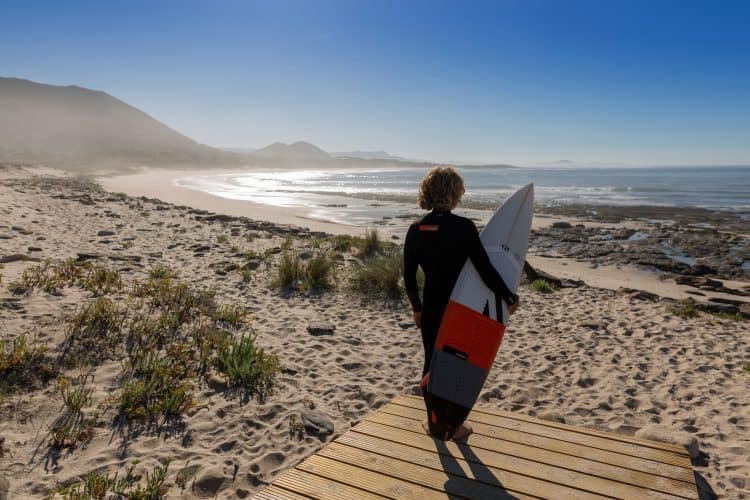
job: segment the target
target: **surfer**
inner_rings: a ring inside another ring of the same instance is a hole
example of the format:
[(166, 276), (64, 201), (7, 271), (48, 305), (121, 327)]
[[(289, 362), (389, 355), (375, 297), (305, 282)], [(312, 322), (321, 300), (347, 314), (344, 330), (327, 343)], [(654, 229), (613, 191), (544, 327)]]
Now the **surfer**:
[[(425, 389), (432, 356), (442, 318), (449, 301), (452, 289), (468, 257), (486, 285), (507, 304), (509, 314), (513, 314), (518, 307), (519, 297), (511, 292), (492, 264), (481, 242), (477, 228), (470, 219), (453, 214), (452, 210), (458, 205), (465, 191), (462, 177), (455, 169), (448, 167), (434, 167), (423, 179), (419, 187), (418, 202), (420, 208), (431, 211), (409, 227), (406, 237), (404, 251), (404, 276), (406, 292), (412, 307), (414, 321), (421, 332), (425, 356), (420, 387)], [(425, 277), (422, 301), (420, 299), (417, 281), (417, 267), (422, 267)], [(471, 427), (465, 423), (454, 433), (454, 439), (459, 440), (472, 432)], [(428, 429), (426, 420), (423, 425)]]

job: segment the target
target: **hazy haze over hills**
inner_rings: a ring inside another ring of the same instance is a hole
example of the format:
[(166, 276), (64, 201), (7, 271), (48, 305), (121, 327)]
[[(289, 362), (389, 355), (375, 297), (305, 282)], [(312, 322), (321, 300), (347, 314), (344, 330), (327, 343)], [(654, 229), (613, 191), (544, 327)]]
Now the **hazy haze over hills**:
[(243, 158), (239, 155), (203, 145), (175, 131), (143, 112), (103, 92), (72, 86), (54, 86), (13, 78), (0, 78), (0, 161), (33, 162), (52, 164), (88, 165), (115, 164), (209, 164), (238, 162)]
[(14, 78), (0, 78), (0, 162), (34, 163), (88, 170), (126, 166), (158, 166), (162, 167), (221, 166), (304, 168), (343, 168), (428, 167), (432, 162), (401, 158), (382, 151), (358, 151), (330, 154), (309, 142), (299, 141), (289, 144), (277, 142), (260, 149), (240, 148), (220, 149), (201, 144), (183, 135), (136, 108), (106, 93), (75, 86), (55, 86)]

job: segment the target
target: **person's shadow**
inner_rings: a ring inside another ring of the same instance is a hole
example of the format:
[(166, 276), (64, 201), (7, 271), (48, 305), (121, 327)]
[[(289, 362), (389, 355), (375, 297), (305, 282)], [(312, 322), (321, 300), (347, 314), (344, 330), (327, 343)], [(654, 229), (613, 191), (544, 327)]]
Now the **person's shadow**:
[[(490, 468), (486, 466), (465, 442), (456, 443), (474, 478), (469, 478), (464, 471), (460, 463), (448, 448), (445, 442), (438, 439), (433, 439), (444, 471), (449, 476), (444, 485), (444, 489), (449, 495), (454, 494), (464, 496), (466, 492), (462, 481), (458, 480), (457, 476), (467, 479), (472, 479), (496, 488), (492, 493), (492, 498), (505, 500), (518, 498), (505, 490), (504, 486), (495, 476)], [(482, 494), (474, 498), (490, 498)]]

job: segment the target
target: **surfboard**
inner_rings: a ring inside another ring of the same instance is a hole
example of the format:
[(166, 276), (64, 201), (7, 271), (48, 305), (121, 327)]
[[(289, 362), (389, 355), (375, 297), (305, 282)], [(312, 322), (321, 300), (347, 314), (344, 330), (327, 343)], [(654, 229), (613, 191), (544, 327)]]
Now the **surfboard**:
[[(443, 439), (450, 439), (469, 414), (477, 399), (500, 347), (509, 317), (506, 304), (486, 286), (471, 261), (467, 259), (457, 280), (441, 322), (431, 362), (425, 398), (431, 435)], [(492, 263), (510, 290), (515, 293), (519, 285), (527, 249), (533, 213), (533, 184), (529, 184), (512, 194), (493, 215), (479, 235)]]

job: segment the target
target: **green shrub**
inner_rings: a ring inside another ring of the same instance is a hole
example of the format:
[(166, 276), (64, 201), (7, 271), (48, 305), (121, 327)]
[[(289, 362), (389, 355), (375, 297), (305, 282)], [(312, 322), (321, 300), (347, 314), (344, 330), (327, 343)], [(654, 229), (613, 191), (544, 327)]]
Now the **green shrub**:
[(166, 353), (143, 349), (133, 349), (129, 354), (121, 390), (116, 400), (121, 412), (130, 419), (154, 419), (159, 416), (177, 416), (193, 405), (191, 390), (194, 360), (187, 345), (174, 344), (168, 347)]
[(177, 277), (177, 272), (170, 266), (166, 264), (159, 263), (152, 268), (149, 272), (149, 278), (153, 280), (171, 279)]
[(83, 409), (91, 404), (92, 388), (87, 387), (87, 383), (90, 376), (88, 373), (82, 373), (74, 384), (64, 377), (58, 378), (58, 389), (62, 397), (65, 407), (63, 413), (58, 417), (50, 428), (50, 445), (56, 448), (65, 447), (74, 448), (79, 444), (89, 442), (93, 437), (93, 422), (84, 418)]
[(216, 239), (217, 239), (217, 243), (222, 244), (223, 244), (227, 243), (228, 239), (228, 238), (226, 235), (222, 234), (223, 235), (218, 235)]
[(541, 279), (535, 279), (531, 284), (531, 288), (535, 291), (541, 293), (551, 293), (555, 291), (554, 287), (550, 283), (545, 280)]
[(367, 260), (354, 266), (354, 270), (351, 282), (353, 289), (367, 296), (374, 296), (383, 295), (392, 299), (397, 299), (402, 296), (403, 290), (400, 282), (403, 271), (403, 263), (401, 255), (396, 252), (390, 252)]
[(120, 291), (123, 285), (122, 279), (120, 274), (117, 270), (111, 269), (101, 263), (93, 266), (88, 266), (85, 275), (80, 278), (79, 282), (82, 287), (96, 296), (101, 296)]
[(371, 229), (366, 231), (358, 256), (362, 258), (370, 258), (382, 252), (384, 245), (381, 241), (377, 229)]
[(0, 339), (0, 395), (9, 392), (13, 392), (17, 389), (29, 389), (41, 383), (45, 383), (56, 375), (57, 370), (51, 360), (46, 355), (47, 351), (46, 347), (40, 345), (34, 340), (30, 340), (25, 333), (10, 341)]
[(146, 472), (144, 486), (139, 483), (141, 475), (134, 473), (135, 468), (140, 462), (136, 460), (127, 466), (124, 474), (119, 477), (119, 471), (111, 476), (105, 473), (89, 472), (81, 482), (62, 488), (52, 493), (49, 498), (53, 499), (60, 495), (65, 500), (102, 500), (106, 498), (111, 498), (133, 500), (160, 500), (166, 497), (169, 488), (165, 485), (171, 458), (162, 465), (155, 466), (151, 471)]
[(277, 356), (266, 354), (263, 349), (256, 345), (256, 338), (254, 334), (247, 335), (243, 334), (239, 339), (233, 338), (218, 352), (217, 366), (220, 371), (224, 373), (231, 385), (242, 389), (250, 393), (256, 393), (262, 396), (267, 394), (273, 386), (277, 373), (282, 369)]
[(279, 265), (277, 278), (274, 282), (274, 287), (285, 289), (297, 289), (304, 278), (304, 272), (302, 264), (296, 252), (290, 251), (285, 251), (282, 255)]
[(699, 312), (695, 305), (694, 301), (690, 299), (686, 299), (676, 304), (669, 308), (669, 312), (676, 316), (687, 318), (691, 318), (699, 316)]
[(247, 312), (242, 306), (236, 305), (223, 305), (216, 310), (213, 315), (214, 320), (221, 325), (231, 328), (239, 328), (245, 323), (247, 316)]
[(361, 238), (349, 235), (336, 235), (331, 239), (332, 245), (332, 249), (336, 251), (343, 252), (347, 252), (354, 248), (362, 248), (364, 245), (364, 240)]
[(46, 261), (41, 264), (27, 268), (23, 272), (19, 283), (24, 287), (29, 289), (33, 289), (37, 288), (41, 289), (47, 293), (54, 294), (59, 293), (59, 289), (66, 285), (55, 272), (54, 264), (50, 261)]
[(92, 302), (89, 302), (79, 308), (78, 312), (69, 320), (64, 345), (66, 357), (73, 360), (81, 360), (87, 363), (104, 359), (113, 355), (120, 344), (120, 334), (122, 325), (125, 318), (125, 310), (121, 308), (113, 301), (105, 297), (101, 297)]
[(326, 255), (319, 254), (307, 261), (304, 272), (306, 287), (314, 289), (326, 289), (331, 287), (331, 272), (333, 268), (333, 265), (331, 261)]

